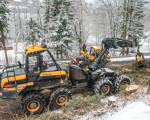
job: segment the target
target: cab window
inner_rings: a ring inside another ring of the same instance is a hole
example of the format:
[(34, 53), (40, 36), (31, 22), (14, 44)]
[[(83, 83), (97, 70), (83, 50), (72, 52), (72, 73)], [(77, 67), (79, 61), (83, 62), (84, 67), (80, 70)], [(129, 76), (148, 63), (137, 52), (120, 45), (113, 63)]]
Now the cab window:
[(95, 56), (95, 52), (94, 48), (91, 48), (90, 53), (91, 56)]
[(41, 56), (41, 60), (42, 64), (41, 63), (42, 67), (42, 71), (56, 71), (57, 69), (57, 67), (52, 58), (48, 52), (49, 51), (45, 51), (41, 53), (40, 56)]
[(28, 61), (29, 73), (32, 73), (36, 71), (40, 71), (38, 70), (40, 67), (38, 56), (30, 56), (29, 58), (28, 56)]

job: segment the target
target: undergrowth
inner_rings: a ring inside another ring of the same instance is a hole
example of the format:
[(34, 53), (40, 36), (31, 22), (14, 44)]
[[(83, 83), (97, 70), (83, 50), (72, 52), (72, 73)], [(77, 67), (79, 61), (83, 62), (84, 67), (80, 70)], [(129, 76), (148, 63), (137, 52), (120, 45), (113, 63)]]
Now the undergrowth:
[(62, 107), (62, 110), (65, 112), (69, 110), (69, 111), (74, 110), (79, 110), (79, 109), (85, 113), (90, 110), (92, 109), (92, 107), (96, 108), (98, 103), (99, 104), (100, 104), (100, 100), (106, 96), (97, 94), (95, 95), (91, 95), (93, 96), (88, 95), (87, 97), (79, 96), (75, 97), (74, 95), (72, 98), (73, 99), (68, 101), (66, 105)]

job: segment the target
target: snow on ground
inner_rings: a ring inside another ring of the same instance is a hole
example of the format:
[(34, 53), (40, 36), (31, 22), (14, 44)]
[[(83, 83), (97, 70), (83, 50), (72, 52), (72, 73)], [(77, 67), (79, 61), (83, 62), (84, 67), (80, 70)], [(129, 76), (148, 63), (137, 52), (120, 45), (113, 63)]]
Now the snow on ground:
[[(116, 62), (127, 61), (131, 61), (135, 60), (135, 57), (125, 57), (121, 58), (113, 58), (109, 59), (112, 61), (110, 62)], [(150, 58), (150, 56), (144, 56), (144, 58)]]
[(132, 102), (134, 103), (130, 103), (126, 105), (123, 109), (111, 117), (105, 120), (150, 120), (150, 106), (149, 106), (142, 102)]
[(96, 119), (99, 120), (150, 120), (150, 95), (145, 95), (144, 97), (142, 96), (138, 99), (134, 101), (128, 101), (123, 108), (123, 103), (121, 101), (117, 101), (117, 100), (115, 101), (119, 103), (117, 103), (119, 108), (118, 107), (118, 111), (114, 112), (116, 111), (114, 110), (109, 113), (108, 113), (105, 115), (98, 118)]
[[(73, 117), (73, 120), (77, 120), (75, 119), (82, 120), (150, 120), (150, 95), (146, 95), (143, 97), (142, 95), (139, 99), (128, 101), (121, 101), (118, 97), (112, 96), (108, 97), (104, 99), (101, 99), (101, 103), (105, 105), (104, 107), (96, 110), (92, 110), (88, 113), (82, 116), (77, 115)], [(112, 103), (109, 105), (107, 104)]]

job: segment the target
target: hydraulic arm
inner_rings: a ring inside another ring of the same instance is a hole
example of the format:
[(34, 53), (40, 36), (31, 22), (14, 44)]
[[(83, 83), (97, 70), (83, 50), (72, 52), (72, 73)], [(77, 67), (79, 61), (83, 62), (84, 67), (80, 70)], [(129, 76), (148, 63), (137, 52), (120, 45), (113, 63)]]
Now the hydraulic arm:
[(100, 54), (96, 60), (96, 61), (92, 63), (89, 67), (89, 68), (91, 71), (95, 71), (97, 69), (101, 68), (103, 64), (105, 61), (106, 56), (108, 55), (110, 47), (111, 48), (115, 48), (116, 49), (119, 47), (117, 46), (122, 47), (133, 47), (133, 45), (132, 41), (124, 39), (116, 38), (105, 38), (104, 40), (103, 38), (102, 44), (103, 48)]
[(143, 67), (143, 66), (147, 68), (149, 68), (150, 67), (146, 60), (145, 61), (143, 53), (140, 52), (140, 47), (138, 46), (140, 46), (138, 42), (136, 40), (135, 46), (136, 44), (137, 52), (136, 57), (136, 61), (139, 67)]

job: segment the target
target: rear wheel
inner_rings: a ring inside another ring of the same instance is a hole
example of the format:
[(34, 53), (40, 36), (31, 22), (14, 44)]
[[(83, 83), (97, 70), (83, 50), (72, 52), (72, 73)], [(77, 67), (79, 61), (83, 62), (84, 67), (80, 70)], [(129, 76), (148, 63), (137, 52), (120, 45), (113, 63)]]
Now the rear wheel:
[(97, 94), (110, 95), (111, 94), (113, 85), (111, 81), (107, 78), (103, 78), (103, 79), (97, 81), (94, 86), (94, 93)]
[(49, 106), (50, 110), (57, 109), (58, 109), (65, 105), (67, 102), (71, 97), (71, 93), (69, 89), (67, 88), (56, 88), (58, 89), (54, 90), (50, 96), (50, 105)]
[(45, 106), (45, 102), (43, 96), (40, 94), (31, 93), (22, 98), (21, 103), (21, 107), (24, 113), (28, 115), (31, 114), (38, 114), (42, 113), (43, 110)]
[(127, 76), (123, 75), (122, 75), (118, 77), (117, 78), (114, 83), (114, 93), (116, 93), (123, 89), (128, 85), (130, 85), (130, 80)]

